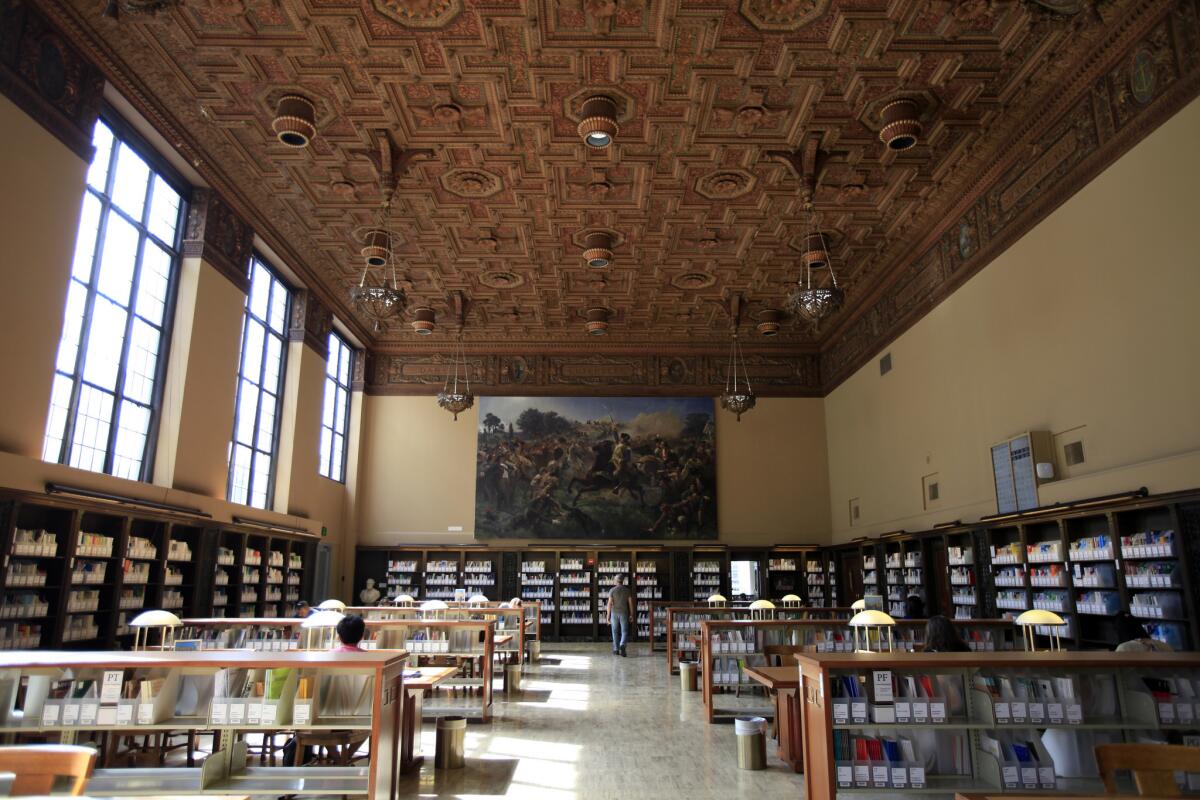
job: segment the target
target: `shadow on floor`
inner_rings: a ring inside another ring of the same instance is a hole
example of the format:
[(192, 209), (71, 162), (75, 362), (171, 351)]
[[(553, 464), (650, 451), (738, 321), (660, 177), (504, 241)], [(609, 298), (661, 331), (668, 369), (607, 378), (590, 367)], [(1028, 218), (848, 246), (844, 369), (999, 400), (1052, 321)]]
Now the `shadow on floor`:
[(441, 770), (433, 768), (433, 758), (430, 754), (419, 773), (401, 777), (398, 786), (399, 796), (444, 797), (457, 797), (461, 795), (506, 795), (512, 782), (519, 760), (514, 758), (466, 758), (463, 769)]

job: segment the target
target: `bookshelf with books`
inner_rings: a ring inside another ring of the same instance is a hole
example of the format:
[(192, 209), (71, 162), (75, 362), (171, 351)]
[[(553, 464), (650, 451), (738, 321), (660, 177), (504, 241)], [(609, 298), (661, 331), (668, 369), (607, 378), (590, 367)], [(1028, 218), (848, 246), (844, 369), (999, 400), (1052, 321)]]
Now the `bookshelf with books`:
[(100, 590), (111, 603), (116, 578), (109, 563), (112, 558), (97, 551), (97, 557), (88, 564), (77, 563), (72, 556), (72, 539), (77, 529), (77, 513), (72, 509), (16, 501), (11, 503), (3, 534), (4, 551), (3, 604), (0, 608), (0, 648), (9, 649), (48, 647), (60, 643), (67, 599), (74, 586)]
[(69, 586), (61, 606), (67, 613), (53, 642), (67, 649), (95, 649), (101, 647), (119, 632), (119, 613), (135, 601), (141, 607), (150, 571), (147, 563), (131, 576), (125, 556), (130, 522), (128, 517), (110, 513), (82, 510), (76, 515), (77, 529), (73, 536), (74, 551), (69, 542), (64, 542), (62, 552), (68, 556)]
[(1003, 525), (986, 530), (995, 593), (992, 601), (1000, 618), (1013, 619), (1024, 611), (1031, 608), (1029, 596), (1030, 583), (1026, 549), (1020, 525)]
[[(387, 599), (394, 600), (397, 596), (406, 595), (419, 602), (424, 599), (423, 590), (422, 552), (418, 550), (391, 550), (386, 555), (386, 571), (381, 590)], [(363, 571), (360, 567), (356, 585), (365, 585)]]
[(952, 611), (951, 617), (957, 619), (966, 619), (983, 616), (982, 599), (980, 589), (980, 565), (977, 561), (974, 530), (966, 529), (950, 531), (945, 534), (946, 547), (947, 579), (949, 586)]
[(651, 603), (664, 600), (670, 594), (670, 559), (668, 553), (656, 551), (639, 551), (634, 552), (634, 568), (633, 589), (635, 597), (635, 635), (638, 640), (649, 641), (651, 637), (651, 625), (658, 625), (660, 634), (665, 636), (665, 618), (660, 621), (654, 619)]
[[(383, 800), (394, 795), (393, 779), (411, 742), (402, 741), (400, 714), (405, 653), (256, 652), (247, 650), (192, 652), (109, 652), (25, 651), (0, 653), (0, 673), (13, 681), (16, 689), (0, 707), (0, 732), (65, 743), (92, 744), (103, 751), (108, 736), (152, 736), (174, 731), (213, 732), (216, 751), (199, 766), (125, 766), (122, 758), (93, 771), (84, 792), (98, 796), (243, 795), (265, 793), (303, 796), (354, 795)], [(245, 736), (284, 728), (302, 732), (354, 731), (371, 740), (370, 753), (352, 766), (260, 767), (247, 760)]]
[(577, 641), (593, 640), (598, 634), (596, 581), (591, 560), (585, 551), (564, 551), (559, 553), (558, 586), (558, 636), (560, 640)]
[(783, 547), (777, 547), (768, 552), (765, 590), (763, 596), (769, 598), (779, 598), (791, 594), (807, 598), (806, 589), (806, 579), (808, 575), (804, 567), (810, 559), (820, 558), (820, 549), (806, 549)]
[[(1094, 741), (1161, 741), (1195, 730), (1195, 703), (1200, 694), (1200, 658), (1194, 653), (1116, 653), (1098, 651), (1043, 653), (805, 653), (798, 655), (802, 695), (824, 697), (823, 703), (805, 703), (801, 709), (805, 759), (806, 796), (812, 800), (871, 794), (986, 793), (1044, 791), (1083, 795), (1105, 792), (1089, 755)], [(1190, 711), (1187, 722), (1181, 722), (1180, 710)]]
[(728, 596), (728, 571), (726, 567), (726, 558), (724, 554), (707, 551), (697, 551), (693, 554), (692, 571), (692, 601), (704, 601), (712, 595), (717, 594)]
[(492, 600), (501, 599), (498, 594), (499, 589), (498, 574), (498, 554), (484, 549), (469, 549), (464, 552), (462, 575), (462, 583), (467, 599), (473, 596), (482, 595)]
[(882, 541), (883, 562), (882, 567), (885, 608), (893, 618), (899, 619), (905, 617), (905, 604), (906, 590), (904, 576), (904, 550), (903, 543), (898, 539), (891, 539)]
[(426, 552), (423, 569), (425, 600), (436, 599), (446, 601), (458, 599), (465, 599), (468, 595), (463, 579), (462, 570), (462, 553), (458, 551), (432, 550)]
[[(1163, 641), (1177, 650), (1194, 648), (1198, 639), (1196, 615), (1185, 610), (1195, 608), (1193, 597), (1195, 573), (1189, 570), (1185, 544), (1196, 547), (1195, 540), (1187, 544), (1179, 532), (1185, 530), (1178, 509), (1169, 505), (1148, 503), (1137, 507), (1115, 511), (1112, 515), (1114, 527), (1113, 535), (1117, 558), (1115, 565), (1125, 605), (1153, 638)], [(1193, 552), (1191, 564), (1198, 560)]]
[(558, 567), (557, 551), (549, 550), (523, 551), (520, 555), (520, 596), (524, 602), (535, 601), (540, 604), (540, 622), (543, 638), (549, 639), (557, 636), (555, 625), (557, 614), (556, 578)]

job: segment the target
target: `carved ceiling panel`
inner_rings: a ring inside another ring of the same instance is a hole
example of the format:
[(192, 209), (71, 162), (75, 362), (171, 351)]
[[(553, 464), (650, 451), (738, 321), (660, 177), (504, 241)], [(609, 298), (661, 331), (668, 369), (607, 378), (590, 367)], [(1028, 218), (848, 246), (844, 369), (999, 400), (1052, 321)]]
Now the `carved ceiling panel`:
[[(438, 332), (419, 343), (404, 317), (374, 334), (365, 317), (356, 326), (380, 353), (431, 353), (455, 331), (452, 292), (468, 296), (467, 350), (485, 355), (519, 342), (523, 357), (597, 346), (585, 333), (582, 311), (597, 304), (612, 309), (607, 345), (659, 352), (725, 353), (729, 336), (728, 298), (737, 293), (750, 305), (742, 327), (754, 338), (752, 313), (782, 306), (800, 271), (807, 202), (814, 204), (812, 221), (826, 236), (846, 305), (818, 329), (788, 319), (771, 342), (750, 340), (765, 378), (821, 383), (812, 354), (822, 351), (821, 371), (844, 372), (836, 352), (860, 359), (883, 328), (864, 329), (862, 320), (898, 320), (894, 306), (927, 298), (953, 275), (921, 246), (995, 177), (997, 160), (1037, 133), (1049, 159), (1063, 146), (1044, 141), (1042, 114), (1123, 30), (1172, 4), (1142, 0), (961, 0), (184, 0), (155, 15), (101, 16), (105, 0), (52, 0), (60, 21), (68, 21), (106, 71), (121, 73), (142, 107), (152, 107), (214, 185), (237, 188), (230, 200), (266, 239), (288, 254), (336, 315), (355, 320), (346, 290), (360, 279), (363, 234), (380, 225), (393, 232), (396, 263), (413, 305), (437, 311)], [(276, 139), (271, 125), (281, 96), (298, 93), (313, 104), (316, 135), (306, 148), (290, 147)], [(613, 99), (619, 131), (607, 150), (587, 148), (578, 134), (584, 101), (598, 93)], [(899, 98), (914, 102), (921, 130), (916, 147), (895, 151), (880, 141), (884, 107)], [(653, 383), (669, 373), (703, 385), (719, 378), (707, 359), (665, 371), (636, 358), (614, 370), (626, 381)], [(613, 236), (611, 267), (592, 269), (583, 262), (584, 235), (598, 229)], [(1013, 190), (990, 199), (964, 240), (986, 236), (989, 217), (1025, 200)], [(579, 360), (537, 361), (542, 382), (565, 382)], [(430, 371), (436, 358), (390, 365), (402, 383)], [(480, 356), (495, 384), (513, 380), (496, 356)], [(918, 278), (901, 276), (919, 257), (925, 259)]]

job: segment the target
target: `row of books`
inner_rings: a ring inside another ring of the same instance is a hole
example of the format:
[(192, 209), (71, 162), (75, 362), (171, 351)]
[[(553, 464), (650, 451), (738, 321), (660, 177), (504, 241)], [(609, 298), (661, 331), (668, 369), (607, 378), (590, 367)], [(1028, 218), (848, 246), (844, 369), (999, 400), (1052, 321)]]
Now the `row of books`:
[(58, 545), (57, 534), (43, 529), (39, 530), (16, 528), (14, 532), (11, 553), (18, 556), (51, 557), (57, 555)]

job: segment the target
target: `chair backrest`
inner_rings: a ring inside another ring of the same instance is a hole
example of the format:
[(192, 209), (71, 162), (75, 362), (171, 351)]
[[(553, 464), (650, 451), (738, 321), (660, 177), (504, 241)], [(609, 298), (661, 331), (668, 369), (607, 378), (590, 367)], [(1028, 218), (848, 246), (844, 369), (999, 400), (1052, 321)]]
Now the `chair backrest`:
[(768, 645), (764, 647), (764, 654), (769, 665), (774, 666), (791, 666), (795, 663), (787, 659), (790, 655), (798, 653), (805, 652), (806, 648), (804, 645)]
[(1175, 771), (1200, 772), (1200, 748), (1190, 746), (1158, 744), (1107, 744), (1096, 746), (1095, 751), (1098, 765), (1107, 793), (1116, 794), (1115, 773), (1124, 769), (1132, 772), (1138, 793), (1143, 796), (1164, 797), (1180, 797), (1180, 789), (1175, 780)]
[[(93, 748), (73, 745), (26, 745), (0, 747), (0, 771), (12, 773), (16, 776), (11, 789), (11, 796), (36, 795), (48, 795), (53, 790), (75, 796), (82, 795), (85, 785), (93, 770), (97, 753)], [(68, 778), (69, 782), (63, 781), (61, 786), (55, 786), (58, 778)]]

